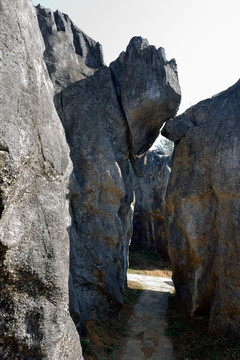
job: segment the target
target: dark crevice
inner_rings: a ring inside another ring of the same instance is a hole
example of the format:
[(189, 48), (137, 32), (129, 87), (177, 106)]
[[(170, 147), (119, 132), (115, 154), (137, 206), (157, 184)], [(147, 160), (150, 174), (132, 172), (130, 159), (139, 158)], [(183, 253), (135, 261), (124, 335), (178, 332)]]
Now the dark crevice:
[(0, 144), (0, 151), (2, 151), (9, 152), (9, 151), (8, 147), (5, 146)]
[(62, 17), (62, 15), (58, 10), (54, 12), (54, 15), (55, 23), (57, 27), (57, 31), (64, 31), (64, 32), (66, 31), (64, 23)]
[(83, 51), (81, 45), (81, 40), (80, 38), (81, 34), (77, 30), (72, 22), (71, 23), (71, 28), (73, 36), (73, 42), (75, 49), (76, 54), (82, 57), (83, 55)]
[(63, 103), (63, 93), (62, 91), (60, 95), (61, 106), (62, 112), (64, 108)]
[(132, 136), (129, 124), (128, 123), (127, 119), (123, 106), (121, 98), (121, 90), (117, 80), (110, 66), (110, 71), (114, 87), (115, 87), (117, 99), (119, 104), (119, 106), (124, 116), (126, 125), (127, 140), (128, 144), (129, 152), (129, 158), (133, 168), (134, 172), (136, 172), (135, 160), (133, 148)]
[(2, 194), (2, 192), (0, 188), (0, 218), (1, 218), (4, 208)]

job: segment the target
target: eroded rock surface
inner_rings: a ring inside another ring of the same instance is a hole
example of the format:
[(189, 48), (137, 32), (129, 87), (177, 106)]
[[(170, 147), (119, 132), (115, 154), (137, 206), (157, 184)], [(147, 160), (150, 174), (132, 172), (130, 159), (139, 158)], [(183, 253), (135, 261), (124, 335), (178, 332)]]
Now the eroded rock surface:
[(240, 249), (239, 235), (240, 231), (240, 126), (239, 118), (240, 114), (240, 80), (237, 83), (225, 91), (190, 108), (183, 114), (169, 121), (163, 130), (163, 134), (175, 142), (172, 169), (167, 195), (168, 208), (170, 213), (169, 224), (169, 249), (174, 269), (174, 282), (182, 307), (193, 315), (203, 312), (210, 312), (210, 329), (215, 332), (219, 332), (227, 337), (240, 336), (240, 315), (239, 310), (240, 288), (240, 265), (239, 261)]
[(12, 1), (0, 0), (0, 83), (1, 87), (0, 138), (0, 282), (1, 286), (0, 317), (0, 358), (9, 360), (24, 359), (65, 359), (78, 360), (82, 359), (79, 337), (68, 310), (69, 244), (69, 237), (66, 229), (70, 224), (66, 199), (68, 180), (72, 167), (63, 129), (53, 104), (53, 90), (46, 67), (42, 60), (43, 44), (36, 17), (35, 10), (31, 2), (27, 0)]
[[(174, 60), (168, 63), (163, 55), (163, 50), (157, 50), (141, 38), (135, 38), (130, 42), (126, 55), (120, 55), (119, 60), (112, 64), (110, 69), (102, 65), (101, 54), (94, 52), (87, 46), (87, 62), (78, 55), (78, 60), (86, 65), (79, 66), (79, 62), (74, 60), (70, 72), (74, 74), (68, 78), (68, 69), (62, 65), (62, 59), (51, 49), (60, 48), (64, 59), (68, 57), (68, 53), (76, 55), (72, 40), (73, 34), (71, 22), (67, 16), (38, 7), (38, 18), (46, 47), (49, 51), (44, 52), (46, 64), (53, 63), (53, 67), (47, 66), (56, 90), (55, 104), (63, 124), (71, 151), (74, 170), (71, 180), (69, 197), (71, 206), (72, 225), (69, 230), (71, 240), (70, 289), (71, 313), (77, 327), (81, 332), (87, 319), (95, 317), (103, 317), (118, 308), (122, 301), (122, 295), (126, 281), (126, 272), (128, 264), (127, 254), (132, 231), (133, 197), (132, 183), (129, 167), (130, 159), (136, 168), (136, 159), (144, 154), (158, 135), (162, 123), (176, 113), (180, 100), (180, 92)], [(133, 142), (140, 145), (133, 150)], [(141, 131), (135, 131), (136, 126), (141, 127)], [(64, 22), (64, 31), (59, 22)], [(134, 103), (134, 112), (130, 109)], [(137, 89), (141, 81), (141, 88)], [(142, 111), (144, 116), (139, 117)], [(79, 71), (79, 77), (75, 75)], [(128, 81), (133, 77), (134, 81)]]
[(134, 37), (130, 42), (125, 52), (121, 53), (118, 59), (110, 64), (110, 68), (113, 74), (122, 107), (128, 123), (129, 129), (129, 143), (131, 154), (131, 159), (133, 167), (136, 173), (141, 174), (141, 169), (138, 164), (140, 160), (153, 143), (159, 134), (159, 130), (165, 121), (174, 116), (175, 116), (181, 99), (181, 92), (178, 80), (177, 69), (175, 60), (167, 61), (163, 48), (156, 49), (154, 46), (150, 46), (147, 40), (140, 37)]
[(103, 58), (101, 45), (88, 36), (75, 25), (67, 15), (62, 13), (58, 10), (54, 12), (39, 5), (36, 7), (39, 24), (45, 44), (44, 57), (48, 70), (56, 92), (60, 91), (69, 85), (74, 82), (92, 75), (95, 71), (97, 69), (103, 66)]
[(171, 170), (170, 168), (171, 156), (165, 154), (162, 151), (154, 150), (148, 152), (144, 166), (144, 177), (139, 177), (133, 176), (133, 183), (136, 201), (135, 202), (133, 224), (132, 244), (136, 244), (168, 257), (167, 243), (166, 210), (165, 197), (167, 185)]
[(71, 273), (74, 290), (72, 294), (74, 305), (72, 313), (76, 323), (79, 316), (80, 326), (90, 317), (102, 317), (112, 310), (117, 309), (122, 302), (122, 294), (125, 284), (126, 278), (128, 246), (131, 236), (131, 223), (132, 211), (131, 204), (133, 200), (132, 184), (129, 172), (129, 157), (126, 126), (126, 121), (120, 108), (109, 68), (103, 67), (90, 78), (74, 83), (63, 91), (56, 99), (56, 104), (66, 132), (66, 137), (71, 149), (71, 157), (74, 164), (74, 176), (71, 183), (70, 198), (73, 224), (70, 230), (71, 242)]

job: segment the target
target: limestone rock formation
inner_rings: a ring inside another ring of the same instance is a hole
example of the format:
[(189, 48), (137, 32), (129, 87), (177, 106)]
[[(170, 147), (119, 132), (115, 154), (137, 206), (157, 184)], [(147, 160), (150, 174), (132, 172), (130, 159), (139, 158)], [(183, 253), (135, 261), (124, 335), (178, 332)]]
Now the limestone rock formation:
[(163, 152), (158, 150), (153, 150), (148, 152), (144, 166), (144, 177), (139, 177), (133, 176), (133, 185), (136, 199), (135, 202), (133, 222), (133, 227), (132, 244), (139, 245), (161, 254), (166, 257), (168, 257), (167, 241), (167, 230), (165, 218), (166, 211), (165, 196), (171, 169), (170, 168), (171, 156), (167, 155)]
[(97, 69), (103, 66), (103, 58), (101, 45), (88, 36), (75, 25), (67, 15), (60, 12), (58, 10), (54, 12), (39, 5), (36, 7), (39, 24), (45, 44), (44, 57), (48, 70), (56, 92), (58, 92), (69, 85), (74, 82), (92, 75), (95, 71)]
[(240, 264), (239, 260), (240, 252), (239, 234), (240, 230), (240, 143), (240, 80), (237, 83), (225, 91), (192, 107), (181, 115), (168, 121), (163, 131), (164, 135), (175, 142), (175, 148), (173, 157), (172, 168), (167, 194), (167, 201), (169, 213), (169, 249), (174, 271), (174, 282), (182, 307), (193, 315), (203, 312), (210, 312), (210, 329), (230, 337), (240, 337), (240, 314), (239, 310), (240, 288)]
[(66, 197), (68, 182), (72, 167), (63, 129), (53, 104), (53, 88), (45, 65), (42, 60), (43, 44), (36, 17), (35, 10), (30, 0), (17, 0), (13, 2), (0, 0), (0, 79), (1, 92), (0, 133), (0, 281), (1, 285), (0, 314), (0, 358), (9, 360), (24, 359), (65, 359), (78, 360), (82, 359), (79, 337), (68, 310), (69, 244), (69, 237), (66, 229), (70, 224)]
[[(103, 317), (118, 308), (122, 301), (122, 295), (126, 280), (128, 248), (132, 230), (132, 211), (133, 192), (129, 166), (130, 160), (136, 165), (135, 157), (143, 155), (157, 136), (162, 123), (176, 113), (180, 100), (180, 91), (174, 62), (167, 63), (162, 53), (149, 45), (141, 37), (130, 41), (126, 55), (131, 54), (131, 59), (125, 63), (119, 60), (112, 64), (110, 69), (102, 65), (101, 55), (87, 47), (87, 61), (78, 57), (85, 65), (80, 68), (77, 60), (72, 63), (70, 72), (75, 75), (68, 77), (67, 69), (62, 65), (62, 58), (68, 57), (72, 44), (73, 32), (71, 22), (66, 16), (58, 12), (54, 14), (38, 6), (38, 19), (45, 43), (46, 49), (64, 48), (60, 59), (57, 53), (45, 50), (44, 57), (47, 64), (52, 62), (53, 66), (48, 68), (56, 90), (55, 104), (65, 130), (68, 143), (70, 147), (74, 169), (71, 179), (69, 199), (72, 224), (69, 230), (71, 240), (70, 291), (71, 314), (79, 331), (83, 329), (86, 320), (93, 317)], [(142, 132), (134, 130), (138, 126), (137, 113), (144, 112), (144, 116), (140, 119)], [(133, 155), (133, 131), (134, 133), (134, 144), (140, 144)], [(140, 77), (142, 86), (134, 98), (134, 94), (140, 82)], [(135, 116), (130, 109), (135, 101)], [(128, 81), (133, 76), (137, 84)], [(134, 76), (133, 69), (135, 64), (137, 72)], [(128, 96), (132, 97), (132, 102), (127, 102)], [(61, 20), (65, 25), (62, 31)], [(121, 59), (126, 57), (121, 55)]]
[(74, 174), (70, 191), (70, 199), (73, 225), (70, 231), (71, 241), (71, 272), (75, 296), (74, 307), (72, 311), (74, 320), (81, 319), (80, 328), (89, 317), (102, 317), (112, 310), (117, 309), (122, 302), (122, 294), (125, 284), (126, 278), (128, 245), (131, 237), (131, 224), (130, 220), (132, 213), (131, 204), (133, 200), (132, 186), (129, 171), (129, 156), (127, 139), (126, 122), (118, 102), (115, 89), (109, 68), (103, 67), (90, 78), (76, 82), (61, 92), (57, 97), (55, 102), (66, 133), (67, 140), (71, 149), (71, 156), (74, 166)]
[(138, 168), (139, 160), (151, 146), (159, 134), (159, 129), (163, 124), (167, 120), (175, 115), (181, 100), (181, 93), (177, 73), (176, 63), (174, 59), (168, 62), (163, 48), (156, 49), (154, 46), (150, 46), (147, 40), (140, 37), (134, 37), (130, 42), (125, 52), (121, 53), (118, 59), (110, 64), (110, 68), (113, 74), (122, 107), (128, 123), (129, 129), (129, 138), (130, 152), (133, 168), (141, 174), (141, 168)]

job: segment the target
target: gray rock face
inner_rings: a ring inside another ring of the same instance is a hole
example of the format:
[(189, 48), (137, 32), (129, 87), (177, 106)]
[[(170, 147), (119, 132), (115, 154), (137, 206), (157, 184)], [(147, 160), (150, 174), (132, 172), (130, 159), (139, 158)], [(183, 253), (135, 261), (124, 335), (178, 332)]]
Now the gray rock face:
[(1, 87), (0, 138), (0, 281), (1, 285), (0, 316), (1, 320), (0, 331), (0, 358), (9, 360), (24, 359), (65, 359), (78, 360), (82, 359), (79, 337), (68, 311), (69, 239), (66, 228), (70, 225), (66, 197), (68, 182), (72, 167), (63, 129), (54, 107), (52, 99), (53, 95), (52, 86), (45, 65), (42, 60), (43, 44), (36, 17), (35, 10), (30, 1), (20, 0), (12, 2), (0, 0), (0, 83)]
[(55, 102), (65, 130), (67, 139), (71, 149), (71, 156), (74, 166), (74, 176), (72, 180), (70, 192), (70, 199), (73, 222), (70, 232), (71, 240), (71, 255), (72, 295), (73, 306), (71, 310), (74, 319), (80, 330), (85, 321), (91, 317), (103, 317), (122, 303), (122, 294), (126, 279), (128, 245), (131, 237), (131, 226), (130, 220), (132, 212), (131, 205), (133, 198), (131, 180), (129, 173), (129, 157), (126, 128), (127, 124), (119, 105), (110, 71), (107, 67), (103, 67), (90, 78), (74, 83), (58, 95)]
[(79, 29), (76, 26), (67, 15), (60, 12), (58, 10), (54, 12), (39, 5), (36, 7), (39, 24), (43, 37), (45, 45), (44, 58), (52, 81), (56, 92), (58, 92), (69, 85), (74, 82), (92, 75), (95, 71), (97, 69), (103, 66), (103, 58), (101, 45), (97, 42), (96, 42)]
[(210, 312), (210, 329), (215, 332), (219, 332), (229, 337), (240, 336), (239, 324), (240, 320), (239, 310), (240, 288), (240, 266), (239, 262), (240, 246), (239, 240), (240, 226), (240, 125), (239, 121), (240, 111), (240, 80), (235, 85), (225, 91), (190, 108), (183, 114), (169, 121), (163, 130), (163, 134), (175, 142), (172, 169), (167, 195), (168, 209), (170, 213), (169, 224), (169, 250), (174, 269), (174, 282), (182, 307), (193, 315), (203, 312)]
[(171, 157), (158, 150), (148, 151), (144, 168), (144, 177), (139, 177), (133, 176), (133, 184), (136, 200), (134, 210), (132, 243), (144, 247), (168, 257), (167, 233), (166, 220), (165, 216), (166, 212), (165, 196), (167, 187), (168, 180), (170, 175)]
[[(132, 231), (132, 206), (133, 196), (132, 183), (129, 167), (130, 160), (134, 163), (131, 138), (147, 150), (158, 135), (162, 122), (174, 115), (179, 104), (180, 95), (175, 93), (175, 89), (179, 89), (175, 65), (168, 64), (160, 52), (146, 44), (145, 40), (138, 38), (139, 50), (136, 46), (136, 40), (131, 41), (127, 53), (131, 53), (131, 59), (125, 63), (118, 60), (109, 68), (102, 66), (101, 54), (92, 52), (93, 44), (90, 48), (86, 39), (87, 62), (77, 54), (77, 62), (73, 41), (72, 23), (67, 16), (60, 13), (52, 13), (48, 10), (38, 7), (38, 18), (46, 47), (45, 56), (46, 63), (52, 63), (54, 71), (48, 66), (51, 77), (55, 85), (55, 104), (63, 124), (70, 149), (74, 170), (71, 180), (69, 197), (71, 206), (72, 225), (69, 229), (71, 244), (70, 308), (72, 316), (79, 331), (83, 329), (86, 320), (90, 318), (103, 317), (118, 308), (122, 301), (122, 295), (126, 281), (126, 272), (128, 264), (128, 248)], [(142, 86), (135, 95), (136, 87), (134, 81), (128, 83), (128, 78), (133, 76), (133, 63), (138, 66), (134, 79), (141, 77)], [(70, 70), (62, 65), (62, 59), (68, 58), (68, 53), (73, 54), (74, 61)], [(140, 120), (143, 134), (133, 132)], [(135, 116), (128, 108), (135, 102)], [(61, 56), (56, 52), (52, 56), (54, 47), (61, 49)], [(169, 92), (160, 98), (159, 90)], [(142, 110), (145, 115), (140, 119), (136, 119)], [(132, 102), (127, 103), (127, 97), (133, 97)], [(159, 75), (160, 61), (163, 77)], [(63, 32), (61, 22), (64, 23), (65, 32)], [(74, 74), (68, 78), (68, 71)], [(168, 110), (167, 99), (171, 104)], [(152, 130), (150, 142), (148, 135)], [(79, 67), (79, 62), (86, 64)], [(126, 118), (126, 111), (130, 112)], [(147, 116), (146, 105), (149, 111)], [(76, 76), (76, 71), (81, 74)]]
[(181, 100), (181, 92), (178, 80), (176, 64), (174, 59), (168, 62), (163, 48), (156, 49), (154, 46), (150, 46), (147, 40), (140, 37), (134, 37), (130, 42), (125, 52), (121, 53), (118, 59), (110, 64), (110, 68), (113, 74), (117, 89), (124, 113), (127, 119), (129, 128), (129, 142), (133, 167), (135, 171), (139, 171), (138, 166), (139, 159), (151, 146), (159, 134), (159, 129), (165, 121), (174, 116), (175, 116)]
[[(71, 237), (71, 298), (72, 302), (71, 313), (80, 332), (86, 320), (92, 317), (103, 317), (118, 308), (122, 301), (122, 295), (126, 281), (126, 272), (128, 264), (128, 248), (132, 231), (132, 208), (133, 194), (131, 177), (129, 173), (129, 164), (131, 157), (132, 143), (128, 142), (132, 135), (128, 120), (122, 110), (121, 99), (117, 93), (115, 81), (112, 77), (112, 71), (105, 67), (101, 67), (92, 77), (76, 82), (61, 92), (55, 99), (56, 106), (66, 132), (67, 140), (71, 149), (71, 156), (74, 166), (74, 177), (70, 194), (73, 225), (70, 231)], [(162, 123), (155, 117), (157, 134)], [(153, 71), (151, 80), (156, 81), (154, 75)], [(140, 55), (136, 53), (136, 62)], [(142, 99), (146, 96), (142, 93)], [(179, 106), (177, 101), (175, 107)], [(152, 121), (150, 116), (148, 121)]]

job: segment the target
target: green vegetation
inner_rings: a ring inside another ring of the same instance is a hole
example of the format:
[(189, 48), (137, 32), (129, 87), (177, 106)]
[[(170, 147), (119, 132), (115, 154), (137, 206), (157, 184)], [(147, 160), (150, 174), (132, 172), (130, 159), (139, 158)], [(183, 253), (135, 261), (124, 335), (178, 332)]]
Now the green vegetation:
[(169, 296), (168, 317), (168, 324), (167, 334), (172, 337), (172, 339), (177, 358), (192, 360), (240, 360), (240, 344), (236, 342), (232, 341), (209, 334), (208, 329), (208, 316), (199, 316), (194, 318), (190, 318), (178, 311), (176, 304), (177, 303), (176, 294)]
[[(87, 335), (81, 338), (84, 360), (118, 360), (120, 356), (121, 347), (124, 346), (126, 339), (129, 335), (127, 331), (127, 323), (133, 309), (138, 296), (142, 290), (142, 286), (138, 283), (133, 281), (128, 281), (128, 287), (123, 295), (123, 306), (119, 315), (113, 313), (107, 321), (97, 320), (91, 320), (87, 322)], [(171, 267), (168, 260), (162, 259), (159, 255), (141, 247), (131, 246), (130, 249), (130, 267), (129, 272), (133, 272), (158, 276), (166, 276), (171, 277)]]
[(167, 155), (173, 154), (172, 153), (174, 149), (174, 142), (173, 142), (166, 138), (162, 136), (159, 137), (159, 142), (156, 144), (155, 149), (158, 150), (162, 151)]
[(89, 350), (91, 346), (89, 341), (86, 339), (85, 338), (81, 338), (81, 344), (83, 351), (85, 351)]
[(181, 319), (181, 315), (174, 315), (172, 319), (172, 323), (168, 326), (167, 331), (167, 335), (175, 337), (178, 337), (182, 335), (183, 333), (187, 328), (187, 324), (183, 321)]
[(112, 355), (113, 355), (114, 351), (114, 347), (115, 349), (114, 345), (107, 345), (105, 348), (106, 353)]
[(126, 325), (137, 298), (142, 289), (141, 285), (136, 282), (128, 282), (128, 287), (124, 293), (123, 297), (124, 303), (123, 307), (119, 315), (113, 313), (108, 320), (104, 321), (99, 319), (95, 320), (91, 320), (87, 322), (87, 335), (81, 338), (84, 360), (106, 360), (110, 359), (115, 360), (119, 359), (118, 355), (120, 350), (119, 350), (122, 343), (128, 336)]
[[(132, 286), (132, 288), (128, 287), (123, 296), (123, 300), (125, 304), (131, 304), (135, 303), (136, 299), (141, 291), (142, 290), (142, 286), (139, 284), (135, 282), (131, 282)], [(134, 285), (134, 289), (133, 287)]]
[(131, 273), (150, 275), (157, 276), (164, 276), (171, 277), (172, 273), (171, 272), (171, 265), (169, 260), (164, 258), (148, 249), (139, 246), (131, 245), (129, 251), (129, 267), (128, 272)]

